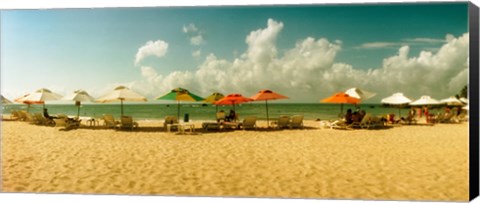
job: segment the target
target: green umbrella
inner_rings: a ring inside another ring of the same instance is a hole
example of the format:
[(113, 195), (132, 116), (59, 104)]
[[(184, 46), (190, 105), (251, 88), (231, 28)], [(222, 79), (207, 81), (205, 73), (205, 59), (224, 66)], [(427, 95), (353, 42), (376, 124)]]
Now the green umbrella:
[(201, 97), (189, 92), (188, 90), (184, 89), (179, 87), (172, 90), (164, 95), (157, 97), (156, 100), (173, 100), (177, 101), (177, 116), (179, 119), (180, 115), (180, 101), (192, 101), (190, 102), (201, 101), (205, 99)]

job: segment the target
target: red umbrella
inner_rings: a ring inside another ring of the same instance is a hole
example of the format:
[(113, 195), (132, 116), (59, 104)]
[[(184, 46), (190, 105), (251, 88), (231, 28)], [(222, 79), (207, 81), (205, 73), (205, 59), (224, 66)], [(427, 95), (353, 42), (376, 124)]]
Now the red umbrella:
[(319, 102), (326, 103), (334, 103), (341, 104), (341, 113), (343, 116), (343, 104), (356, 104), (360, 103), (360, 99), (353, 97), (352, 97), (347, 94), (343, 92), (339, 92), (332, 96), (322, 100)]
[(268, 106), (268, 100), (285, 99), (289, 98), (287, 96), (281, 95), (270, 90), (261, 90), (255, 95), (251, 97), (254, 101), (259, 101), (264, 100), (266, 105), (267, 124), (267, 126), (269, 125)]
[(238, 104), (242, 103), (247, 102), (253, 101), (254, 100), (246, 97), (244, 97), (240, 94), (230, 94), (225, 97), (219, 100), (214, 103), (216, 105), (233, 105), (233, 109), (235, 110), (235, 105)]

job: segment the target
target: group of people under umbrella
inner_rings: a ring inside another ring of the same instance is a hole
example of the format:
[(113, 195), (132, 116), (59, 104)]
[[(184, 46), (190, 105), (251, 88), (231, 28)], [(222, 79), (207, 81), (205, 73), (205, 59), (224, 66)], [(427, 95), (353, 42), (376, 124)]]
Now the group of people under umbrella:
[[(95, 99), (86, 92), (82, 90), (76, 90), (71, 94), (64, 97), (49, 90), (44, 88), (38, 90), (30, 94), (27, 94), (19, 98), (15, 99), (15, 102), (27, 104), (29, 108), (33, 104), (42, 104), (45, 110), (45, 101), (61, 100), (67, 100), (74, 101), (78, 108), (77, 117), (79, 116), (81, 102), (96, 102), (100, 103), (115, 102), (120, 102), (121, 114), (123, 117), (123, 105), (124, 101), (147, 101), (147, 98), (135, 92), (124, 86), (118, 86), (111, 92), (97, 99)], [(235, 111), (235, 105), (247, 102), (258, 101), (265, 101), (267, 124), (269, 119), (268, 110), (268, 100), (288, 99), (288, 97), (269, 90), (261, 90), (252, 97), (245, 97), (240, 94), (230, 94), (226, 96), (220, 93), (216, 92), (205, 98), (198, 96), (183, 88), (176, 88), (165, 94), (155, 98), (157, 100), (172, 100), (177, 101), (177, 116), (180, 117), (180, 102), (206, 102), (216, 105), (218, 110), (218, 105), (232, 105)], [(388, 105), (392, 107), (398, 107), (400, 115), (400, 109), (407, 105), (414, 106), (427, 106), (443, 104), (454, 105), (463, 105), (465, 101), (452, 97), (439, 101), (427, 96), (422, 96), (419, 100), (413, 101), (406, 97), (401, 93), (396, 93), (391, 96), (381, 100), (382, 104)], [(358, 105), (361, 101), (371, 98), (377, 94), (356, 88), (351, 88), (344, 92), (340, 92), (333, 95), (320, 101), (322, 103), (329, 103), (340, 104), (340, 115), (343, 116), (343, 104), (349, 104)], [(1, 96), (2, 104), (13, 103)], [(468, 109), (468, 106), (464, 107)]]

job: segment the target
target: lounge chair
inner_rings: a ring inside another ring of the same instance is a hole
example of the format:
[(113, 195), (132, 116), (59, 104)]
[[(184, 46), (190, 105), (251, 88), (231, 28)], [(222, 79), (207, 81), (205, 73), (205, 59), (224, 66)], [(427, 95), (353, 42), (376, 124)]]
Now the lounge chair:
[(25, 112), (25, 121), (26, 121), (32, 124), (37, 124), (37, 121), (33, 115), (28, 112)]
[(19, 120), (20, 118), (19, 112), (18, 112), (14, 110), (10, 112), (12, 113), (11, 114), (9, 119), (12, 120)]
[(220, 111), (216, 113), (216, 118), (217, 122), (224, 122), (226, 118), (225, 112), (224, 111)]
[(417, 122), (417, 120), (416, 120), (414, 115), (410, 115), (408, 116), (402, 120), (401, 121), (400, 123), (403, 124), (409, 125), (416, 124)]
[(24, 121), (26, 121), (27, 117), (26, 114), (27, 112), (23, 110), (20, 110), (19, 112), (18, 110), (19, 120)]
[(123, 116), (122, 115), (121, 120), (119, 128), (123, 129), (125, 128), (129, 128), (127, 129), (133, 130), (134, 128), (138, 128), (138, 123), (133, 121), (133, 118), (130, 116)]
[(346, 123), (345, 119), (339, 119), (341, 120), (336, 120), (331, 122), (327, 122), (325, 121), (320, 124), (325, 127), (329, 127), (331, 129), (340, 129), (345, 130), (352, 129), (352, 125)]
[(177, 129), (179, 127), (174, 124), (178, 124), (179, 122), (177, 117), (173, 116), (166, 116), (164, 122), (163, 127), (168, 131), (173, 128)]
[(277, 128), (280, 129), (285, 128), (289, 128), (290, 126), (290, 116), (288, 116), (282, 115), (284, 116), (280, 116), (277, 121), (273, 121), (271, 124)]
[(303, 120), (304, 116), (302, 115), (295, 115), (291, 117), (290, 128), (301, 128), (305, 127), (303, 125)]
[(119, 121), (115, 121), (114, 117), (112, 115), (108, 114), (104, 114), (103, 117), (104, 122), (104, 126), (106, 126), (108, 128), (117, 128), (120, 123)]
[(447, 123), (456, 122), (453, 118), (456, 116), (452, 113), (447, 114), (443, 113), (439, 115), (438, 115), (435, 120), (438, 123)]
[(242, 126), (244, 130), (249, 129), (256, 129), (256, 119), (258, 119), (254, 116), (248, 116), (250, 117), (245, 117), (242, 123)]
[(205, 122), (203, 123), (202, 124), (202, 129), (206, 131), (213, 130), (220, 130), (221, 124), (222, 123), (216, 122)]
[(351, 125), (351, 127), (356, 128), (360, 128), (364, 129), (375, 128), (380, 127), (384, 125), (384, 123), (381, 118), (373, 116), (369, 113), (367, 113), (362, 119), (360, 122), (353, 122)]
[(70, 119), (67, 117), (60, 116), (58, 117), (53, 119), (54, 123), (55, 123), (55, 127), (64, 127), (65, 130), (75, 129), (79, 127), (80, 125), (81, 120), (74, 119)]

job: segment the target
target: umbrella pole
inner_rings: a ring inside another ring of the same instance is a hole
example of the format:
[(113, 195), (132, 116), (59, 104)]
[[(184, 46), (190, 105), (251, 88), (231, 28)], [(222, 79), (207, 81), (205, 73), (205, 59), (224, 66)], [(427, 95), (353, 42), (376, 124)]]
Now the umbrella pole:
[(268, 104), (267, 100), (265, 100), (266, 108), (267, 122), (267, 127), (269, 127), (269, 121), (268, 108)]
[(30, 104), (27, 104), (27, 112), (29, 112), (30, 106)]
[(123, 100), (119, 100), (121, 101), (121, 117), (123, 117)]
[(77, 114), (77, 118), (79, 118), (80, 107), (80, 103), (78, 106)]
[(177, 101), (177, 118), (181, 119), (180, 118), (180, 115), (179, 117), (180, 111), (180, 103), (179, 105), (180, 101)]
[(340, 114), (343, 118), (343, 102), (341, 105), (341, 114)]

